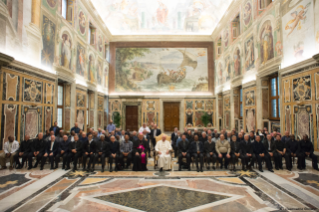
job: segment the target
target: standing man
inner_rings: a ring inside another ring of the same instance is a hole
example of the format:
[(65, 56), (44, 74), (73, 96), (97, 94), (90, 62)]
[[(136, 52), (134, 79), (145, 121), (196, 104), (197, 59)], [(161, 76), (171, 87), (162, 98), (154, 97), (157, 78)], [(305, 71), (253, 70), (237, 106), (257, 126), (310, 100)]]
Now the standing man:
[(176, 135), (177, 137), (178, 128), (176, 127), (175, 126), (174, 131), (171, 135), (171, 141), (173, 141), (175, 137)]
[(107, 130), (110, 134), (111, 132), (116, 130), (116, 126), (114, 125), (112, 120), (110, 120), (108, 125), (107, 126)]
[[(60, 143), (56, 141), (56, 139), (54, 135), (52, 135), (51, 138), (51, 142), (47, 144), (46, 150), (46, 154), (45, 152), (44, 157), (49, 157), (49, 158), (51, 165), (51, 170), (56, 169), (58, 168), (59, 154), (60, 147)], [(55, 168), (54, 165), (54, 161), (55, 163)]]
[[(150, 134), (151, 136), (150, 138), (152, 143), (152, 147), (154, 149), (156, 145), (156, 137), (162, 134), (161, 130), (159, 129), (157, 129), (157, 125), (155, 123), (153, 127), (153, 128)], [(151, 148), (149, 148), (149, 150), (150, 151)], [(150, 152), (149, 152), (149, 156), (150, 156)]]
[[(133, 142), (129, 140), (129, 135), (125, 135), (125, 141), (120, 144), (120, 153), (121, 151), (120, 158), (121, 163), (126, 169), (130, 166), (132, 159)], [(126, 166), (124, 166), (124, 158), (126, 158)]]
[(57, 136), (59, 134), (60, 130), (60, 129), (57, 124), (57, 121), (55, 121), (53, 126), (49, 129), (50, 132), (53, 131), (55, 136)]
[[(179, 171), (181, 171), (182, 159), (182, 158), (186, 158), (187, 159), (187, 163), (188, 171), (190, 171), (190, 155), (189, 151), (190, 143), (186, 138), (186, 135), (183, 134), (180, 141), (178, 143), (179, 156), (178, 160), (179, 164)], [(177, 137), (173, 138), (176, 139), (176, 138)]]
[(6, 166), (6, 158), (9, 158), (10, 160), (10, 165), (9, 169), (12, 170), (13, 168), (13, 166), (14, 158), (19, 148), (19, 142), (15, 140), (13, 136), (9, 136), (7, 142), (5, 142), (4, 147), (4, 152), (0, 154), (0, 162), (1, 168), (0, 170), (8, 168)]
[(76, 169), (77, 171), (77, 167), (78, 157), (79, 159), (82, 155), (83, 148), (83, 144), (79, 139), (78, 135), (76, 134), (74, 137), (74, 142), (71, 142), (70, 145), (71, 152), (71, 156), (73, 159), (73, 173)]
[[(15, 156), (16, 165), (18, 165), (18, 168), (16, 169), (22, 169), (26, 160), (28, 160), (28, 170), (32, 169), (32, 158), (33, 154), (32, 149), (32, 143), (29, 135), (26, 135), (25, 138), (25, 140), (21, 142), (20, 147), (17, 154)], [(19, 158), (20, 157), (22, 157), (22, 164), (20, 163)]]
[(72, 132), (73, 130), (77, 135), (80, 131), (80, 127), (79, 129), (78, 124), (79, 123), (75, 122), (74, 127), (72, 127), (70, 131)]
[[(202, 142), (199, 141), (198, 136), (199, 135), (195, 135), (194, 137), (194, 141), (191, 144), (189, 150), (189, 152), (196, 161), (197, 172), (201, 171), (202, 173), (203, 171), (203, 154), (204, 150)], [(199, 170), (198, 164), (198, 160), (200, 160), (200, 168)]]
[(221, 170), (223, 167), (223, 159), (225, 160), (225, 164), (224, 165), (226, 169), (227, 169), (230, 158), (230, 144), (225, 138), (224, 134), (220, 134), (220, 138), (216, 143), (216, 152), (217, 152), (220, 165)]
[[(145, 124), (147, 123), (143, 123), (143, 124), (140, 128), (138, 132), (141, 133), (145, 132), (143, 131), (146, 130), (149, 134), (151, 131), (147, 125)], [(155, 128), (155, 125), (154, 126)]]
[[(40, 166), (41, 164), (42, 158), (45, 153), (46, 143), (43, 138), (43, 133), (39, 133), (38, 136), (38, 138), (33, 141), (33, 148), (32, 146), (33, 152), (33, 156), (36, 157), (36, 163), (33, 168), (37, 168), (37, 167), (40, 162)], [(43, 167), (41, 167), (42, 169), (40, 170), (43, 170)]]
[[(171, 168), (171, 158), (170, 151), (172, 150), (171, 143), (167, 140), (165, 135), (163, 135), (162, 138), (162, 140), (158, 141), (155, 147), (155, 150), (158, 154), (158, 166), (160, 169), (160, 171), (167, 170)], [(154, 126), (155, 128), (155, 125)]]
[(212, 169), (214, 169), (215, 171), (215, 169), (214, 165), (217, 159), (217, 155), (215, 147), (215, 143), (212, 141), (212, 137), (210, 134), (207, 138), (207, 141), (205, 141), (204, 146), (204, 151), (206, 155), (207, 163), (207, 168), (209, 171), (210, 167), (210, 162), (212, 162)]
[(109, 158), (110, 168), (110, 172), (114, 171), (113, 170), (113, 163), (115, 163), (115, 171), (117, 171), (117, 165), (119, 161), (119, 155), (118, 157), (119, 149), (119, 142), (117, 141), (116, 140), (114, 136), (111, 136), (110, 139), (111, 140), (110, 145), (110, 153)]

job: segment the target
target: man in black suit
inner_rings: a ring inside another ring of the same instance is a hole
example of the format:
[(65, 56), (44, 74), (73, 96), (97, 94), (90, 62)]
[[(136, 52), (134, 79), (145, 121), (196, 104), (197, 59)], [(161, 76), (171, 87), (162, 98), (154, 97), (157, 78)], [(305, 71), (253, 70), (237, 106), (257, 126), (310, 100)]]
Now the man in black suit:
[(54, 135), (57, 136), (59, 134), (60, 130), (60, 129), (57, 124), (57, 121), (55, 121), (53, 126), (48, 130), (50, 131), (54, 131)]
[[(270, 165), (269, 165), (271, 162), (270, 157), (267, 156), (270, 154), (266, 154), (267, 152), (265, 148), (265, 147), (261, 141), (261, 137), (258, 135), (256, 136), (255, 137), (255, 142), (252, 144), (253, 148), (253, 159), (254, 161), (257, 160), (260, 172), (263, 172), (262, 167), (262, 159), (264, 159), (267, 165), (265, 166), (270, 167)], [(273, 172), (272, 169), (269, 169), (270, 172)]]
[[(154, 149), (156, 145), (156, 137), (160, 135), (162, 134), (160, 133), (162, 133), (160, 129), (157, 129), (157, 125), (155, 123), (154, 126), (152, 130), (151, 131), (150, 136), (153, 148)], [(150, 152), (150, 147), (149, 150)]]
[[(189, 152), (195, 160), (197, 169), (197, 172), (201, 171), (202, 173), (203, 171), (203, 156), (204, 148), (202, 142), (199, 141), (198, 136), (199, 135), (195, 135), (194, 137), (194, 141), (191, 144), (189, 150)], [(199, 170), (198, 164), (198, 160), (200, 160), (200, 168)]]
[(249, 135), (247, 133), (244, 137), (244, 141), (242, 143), (241, 141), (240, 150), (240, 155), (242, 163), (242, 170), (246, 171), (246, 168), (244, 167), (249, 167), (247, 168), (251, 169), (251, 164), (249, 164), (249, 162), (252, 157), (253, 150), (252, 147), (251, 143), (249, 139)]
[(181, 138), (182, 140), (178, 143), (179, 157), (178, 159), (179, 163), (179, 171), (181, 171), (182, 159), (182, 158), (186, 158), (187, 160), (187, 164), (189, 172), (190, 170), (190, 153), (188, 152), (190, 144), (187, 140), (186, 137), (187, 136), (183, 134)]
[[(215, 169), (214, 165), (217, 159), (217, 155), (215, 147), (215, 142), (212, 141), (212, 136), (210, 135), (206, 138), (208, 139), (204, 142), (203, 140), (204, 146), (204, 151), (206, 156), (207, 162), (207, 168), (209, 171), (210, 167), (210, 162), (212, 162), (212, 169), (216, 170)], [(204, 136), (204, 133), (203, 134)]]
[[(57, 169), (58, 165), (59, 157), (58, 157), (59, 155), (60, 143), (56, 141), (56, 139), (54, 135), (51, 136), (51, 141), (47, 143), (46, 150), (44, 157), (49, 157), (49, 158), (51, 165), (51, 170), (56, 169)], [(54, 163), (55, 161), (55, 165), (54, 167)], [(43, 163), (42, 167), (44, 165)]]
[[(46, 143), (43, 138), (43, 133), (39, 133), (38, 136), (38, 138), (33, 141), (32, 149), (33, 147), (32, 153), (33, 151), (33, 156), (36, 157), (36, 163), (33, 168), (37, 168), (37, 167), (39, 163), (42, 159), (43, 156), (45, 152)], [(43, 168), (41, 165), (40, 170), (43, 170)]]
[[(83, 160), (84, 160), (83, 164), (85, 164), (88, 157), (89, 159), (88, 167), (87, 171), (89, 172), (89, 171), (93, 172), (94, 171), (95, 157), (96, 159), (97, 149), (97, 144), (95, 138), (94, 140), (92, 135), (91, 133), (88, 137), (88, 142), (84, 148)], [(91, 163), (92, 165), (92, 170), (91, 167)], [(95, 133), (94, 131), (93, 135)]]
[(108, 157), (110, 154), (109, 146), (109, 142), (105, 141), (105, 135), (102, 134), (100, 137), (100, 139), (96, 144), (96, 149), (97, 155), (96, 153), (95, 159), (93, 163), (93, 169), (94, 169), (96, 161), (100, 158), (102, 166), (102, 168), (101, 172), (104, 172), (105, 162), (105, 157)]
[[(274, 154), (275, 166), (276, 170), (283, 169), (282, 162), (282, 157), (284, 157), (286, 152), (286, 145), (281, 140), (281, 135), (279, 134), (276, 135), (275, 146), (275, 150)], [(287, 157), (286, 159), (286, 166), (287, 164)]]
[(305, 158), (310, 157), (308, 158), (312, 159), (312, 167), (316, 170), (318, 171), (318, 155), (317, 157), (314, 153), (314, 150), (312, 142), (309, 139), (307, 135), (304, 135), (302, 140), (300, 141), (299, 142), (299, 148), (297, 153), (298, 159), (298, 165), (299, 169), (306, 169)]
[(230, 143), (231, 149), (231, 154), (230, 152), (231, 158), (231, 160), (234, 166), (234, 171), (237, 169), (235, 168), (236, 162), (236, 158), (237, 160), (240, 156), (240, 151), (241, 143), (237, 138), (235, 134), (234, 136), (233, 134), (232, 139)]
[(110, 147), (109, 164), (110, 162), (110, 172), (114, 171), (113, 170), (113, 163), (115, 163), (115, 171), (117, 171), (117, 165), (119, 161), (119, 157), (118, 153), (119, 155), (120, 146), (118, 140), (117, 142), (114, 136), (111, 136), (110, 138), (111, 142), (109, 143)]
[(73, 173), (76, 169), (77, 171), (77, 163), (79, 158), (82, 157), (83, 148), (83, 144), (79, 139), (78, 135), (76, 134), (74, 137), (74, 142), (70, 142), (71, 156), (73, 159)]
[[(30, 137), (31, 136), (27, 135), (25, 136), (25, 140), (21, 142), (19, 150), (18, 149), (18, 154), (15, 155), (15, 160), (17, 165), (18, 165), (17, 169), (22, 169), (26, 160), (28, 160), (28, 170), (32, 169), (32, 159), (33, 155), (32, 148), (33, 143), (31, 142)], [(20, 157), (22, 157), (22, 164), (20, 163), (19, 158)]]
[(58, 155), (57, 156), (59, 162), (61, 156), (62, 158), (63, 156), (63, 162), (62, 169), (69, 170), (70, 168), (70, 160), (69, 162), (70, 156), (70, 143), (69, 139), (67, 135), (65, 135), (64, 134), (63, 139), (60, 143), (60, 147)]
[[(273, 157), (275, 150), (275, 143), (270, 134), (266, 134), (265, 138), (263, 140), (263, 144), (265, 148), (266, 152), (265, 155), (269, 158), (270, 162), (272, 157)], [(268, 170), (272, 170), (273, 168), (272, 163), (267, 164), (265, 164), (270, 166), (267, 166)]]
[[(184, 135), (184, 134), (180, 135), (182, 134), (178, 131), (176, 136), (174, 136), (174, 140), (172, 140), (172, 147), (174, 151), (174, 157), (178, 157), (178, 149), (177, 140), (181, 140), (182, 139), (182, 135)], [(185, 139), (186, 139), (186, 135), (185, 134)]]
[(175, 126), (174, 131), (171, 135), (171, 140), (172, 142), (177, 135), (178, 129), (177, 127), (176, 127)]
[(292, 161), (291, 157), (297, 157), (297, 153), (299, 146), (299, 142), (295, 140), (295, 136), (294, 135), (290, 135), (290, 140), (286, 141), (286, 156), (284, 157), (288, 157), (290, 158), (289, 162), (290, 162), (288, 165), (287, 169), (290, 170), (292, 169), (293, 165), (292, 166)]

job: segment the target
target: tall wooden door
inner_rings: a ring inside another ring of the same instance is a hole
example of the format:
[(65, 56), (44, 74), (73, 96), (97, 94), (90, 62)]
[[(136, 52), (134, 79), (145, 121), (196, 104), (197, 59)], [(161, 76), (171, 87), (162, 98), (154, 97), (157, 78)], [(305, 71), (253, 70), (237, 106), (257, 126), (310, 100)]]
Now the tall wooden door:
[(164, 131), (166, 131), (173, 132), (175, 127), (179, 127), (179, 113), (180, 103), (178, 102), (164, 102)]
[(138, 130), (138, 106), (126, 106), (126, 130), (129, 129), (131, 131)]

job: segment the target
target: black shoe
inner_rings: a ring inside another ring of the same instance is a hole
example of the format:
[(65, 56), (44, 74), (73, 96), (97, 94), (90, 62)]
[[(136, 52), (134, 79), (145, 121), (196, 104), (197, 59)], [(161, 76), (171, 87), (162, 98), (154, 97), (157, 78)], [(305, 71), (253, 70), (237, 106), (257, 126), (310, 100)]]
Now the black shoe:
[(216, 167), (212, 166), (212, 169), (215, 170), (215, 168)]
[(200, 171), (203, 172), (203, 169), (201, 167)]
[(70, 167), (68, 167), (64, 170), (66, 171), (70, 169)]
[(277, 167), (274, 168), (277, 170), (279, 170), (279, 168)]
[(87, 169), (84, 167), (83, 170), (84, 171)]
[(112, 166), (109, 171), (112, 172), (113, 172)]
[(280, 167), (281, 170), (283, 170), (283, 167)]
[(220, 169), (223, 169), (223, 166), (220, 166)]
[(58, 166), (55, 166), (54, 169), (58, 169)]
[(199, 168), (197, 166), (197, 172), (199, 172)]
[(19, 166), (15, 169), (22, 169), (24, 167), (21, 165), (17, 165)]
[(51, 167), (50, 170), (54, 170), (54, 167)]
[(243, 169), (241, 170), (246, 171), (246, 168), (244, 167), (241, 168)]
[(210, 168), (211, 167), (207, 166), (207, 170), (210, 170)]
[(190, 167), (189, 169), (188, 167), (188, 171), (191, 171)]
[(31, 165), (29, 168), (28, 166), (28, 170), (31, 170), (32, 169)]
[(116, 166), (115, 168), (115, 172), (119, 171), (118, 170)]
[(179, 171), (181, 171), (181, 167), (179, 167)]
[(34, 168), (37, 168), (38, 164), (36, 164), (32, 167)]
[(286, 170), (291, 171), (290, 167), (289, 169)]
[(65, 169), (65, 166), (62, 166), (62, 169)]
[(162, 172), (163, 170), (163, 168), (159, 168), (161, 169), (158, 171)]
[(43, 167), (40, 167), (40, 170), (43, 170)]
[(228, 169), (228, 166), (225, 166), (225, 169)]
[(103, 166), (101, 172), (103, 173), (104, 172), (104, 168)]
[(271, 169), (268, 169), (268, 171), (273, 172), (275, 172)]
[(263, 172), (263, 170), (261, 169), (258, 170), (261, 172)]

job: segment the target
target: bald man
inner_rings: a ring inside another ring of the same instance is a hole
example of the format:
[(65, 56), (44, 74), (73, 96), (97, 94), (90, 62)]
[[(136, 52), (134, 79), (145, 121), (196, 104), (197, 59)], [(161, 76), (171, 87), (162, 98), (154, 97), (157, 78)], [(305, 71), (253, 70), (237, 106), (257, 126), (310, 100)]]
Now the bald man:
[[(32, 150), (34, 158), (35, 156), (36, 158), (36, 163), (33, 168), (37, 168), (38, 165), (41, 160), (42, 162), (42, 158), (45, 152), (46, 143), (43, 138), (43, 133), (39, 133), (38, 136), (38, 138), (33, 141)], [(43, 170), (43, 167), (42, 168)]]
[(165, 139), (167, 138), (164, 134), (162, 137), (162, 140), (158, 141), (155, 147), (155, 151), (156, 151), (159, 157), (158, 160), (158, 166), (160, 169), (160, 171), (167, 170), (171, 168), (171, 157), (170, 152), (172, 149), (171, 143), (167, 140)]
[(63, 157), (63, 162), (62, 169), (69, 170), (70, 168), (70, 160), (69, 162), (70, 156), (70, 143), (69, 139), (67, 135), (64, 135), (63, 138), (62, 142), (60, 142), (58, 155), (57, 156), (57, 160), (59, 164), (60, 157)]
[[(32, 158), (33, 154), (32, 149), (32, 143), (29, 135), (26, 135), (24, 141), (21, 142), (20, 147), (17, 154), (15, 156), (16, 165), (18, 166), (17, 169), (19, 169), (23, 168), (24, 164), (25, 161), (28, 160), (28, 170), (32, 169)], [(22, 157), (22, 164), (20, 163), (19, 158), (20, 157)]]
[[(51, 137), (51, 141), (47, 144), (46, 149), (46, 154), (45, 152), (44, 157), (49, 157), (49, 158), (51, 165), (51, 170), (56, 169), (57, 169), (58, 165), (58, 161), (59, 159), (58, 155), (60, 148), (60, 143), (56, 141), (56, 138), (53, 134)], [(55, 165), (54, 167), (54, 163), (55, 161)]]

